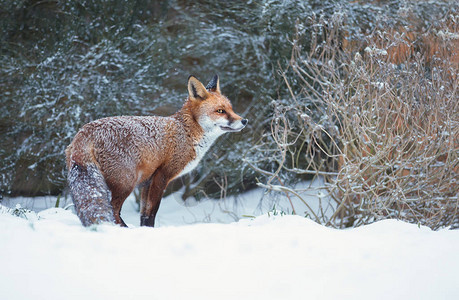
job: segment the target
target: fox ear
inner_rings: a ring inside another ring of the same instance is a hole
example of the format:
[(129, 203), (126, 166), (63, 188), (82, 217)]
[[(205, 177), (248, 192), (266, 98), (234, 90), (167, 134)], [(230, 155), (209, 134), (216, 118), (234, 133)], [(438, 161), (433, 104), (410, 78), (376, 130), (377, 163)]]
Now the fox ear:
[(188, 90), (190, 99), (193, 99), (204, 100), (210, 95), (204, 86), (195, 76), (191, 75), (188, 79)]
[(219, 93), (221, 93), (220, 91), (219, 78), (217, 74), (215, 74), (211, 81), (207, 84), (206, 88), (207, 90)]

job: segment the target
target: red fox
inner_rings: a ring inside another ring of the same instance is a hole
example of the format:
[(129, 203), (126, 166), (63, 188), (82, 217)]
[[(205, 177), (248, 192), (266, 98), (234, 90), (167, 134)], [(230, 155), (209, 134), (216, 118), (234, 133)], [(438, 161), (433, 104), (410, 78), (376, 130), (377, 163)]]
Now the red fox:
[(123, 203), (137, 185), (143, 187), (141, 194), (141, 209), (140, 226), (153, 226), (163, 193), (170, 181), (193, 170), (217, 138), (226, 132), (237, 132), (242, 130), (248, 122), (234, 112), (231, 103), (220, 91), (219, 79), (216, 74), (206, 87), (194, 76), (188, 77), (188, 97), (181, 109), (170, 117), (148, 116), (125, 116), (109, 117), (90, 122), (82, 127), (66, 150), (66, 162), (68, 170), (68, 182), (71, 196), (78, 216), (84, 226), (106, 222), (110, 222), (126, 226), (120, 214)]

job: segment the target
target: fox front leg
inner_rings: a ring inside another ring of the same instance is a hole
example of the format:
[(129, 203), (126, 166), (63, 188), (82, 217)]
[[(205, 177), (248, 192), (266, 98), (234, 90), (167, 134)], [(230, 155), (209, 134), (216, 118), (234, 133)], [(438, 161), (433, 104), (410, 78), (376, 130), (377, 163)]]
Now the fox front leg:
[(154, 227), (156, 214), (160, 206), (161, 199), (169, 181), (167, 177), (161, 170), (157, 170), (154, 174), (151, 179), (151, 183), (146, 185), (145, 186), (142, 191), (141, 198), (141, 214), (140, 225), (145, 226)]

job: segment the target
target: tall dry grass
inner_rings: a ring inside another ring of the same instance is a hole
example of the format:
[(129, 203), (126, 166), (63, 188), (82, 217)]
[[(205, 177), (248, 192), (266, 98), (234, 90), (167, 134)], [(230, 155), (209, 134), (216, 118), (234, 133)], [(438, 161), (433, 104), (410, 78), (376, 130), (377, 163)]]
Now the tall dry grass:
[(362, 225), (382, 219), (393, 218), (429, 226), (434, 229), (445, 227), (459, 228), (459, 99), (458, 95), (459, 53), (459, 15), (448, 15), (434, 28), (408, 30), (404, 28), (373, 31), (359, 41), (350, 41), (343, 29), (343, 15), (336, 14), (329, 19), (319, 18), (313, 20), (312, 48), (305, 52), (294, 40), (292, 54), (288, 67), (280, 71), (291, 93), (289, 99), (275, 102), (271, 130), (253, 149), (262, 153), (257, 160), (247, 162), (265, 176), (265, 181), (259, 184), (269, 189), (280, 190), (293, 197), (302, 197), (289, 182), (289, 178), (297, 178), (303, 174), (313, 174), (325, 179), (325, 188), (335, 209), (332, 214), (313, 214), (318, 222), (339, 228)]

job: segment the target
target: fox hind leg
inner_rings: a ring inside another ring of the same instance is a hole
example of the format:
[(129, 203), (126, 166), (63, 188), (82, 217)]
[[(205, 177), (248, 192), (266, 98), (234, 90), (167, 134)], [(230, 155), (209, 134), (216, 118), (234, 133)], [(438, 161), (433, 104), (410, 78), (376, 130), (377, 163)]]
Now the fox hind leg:
[(126, 223), (125, 223), (121, 217), (121, 209), (124, 202), (127, 197), (129, 196), (130, 192), (129, 193), (117, 194), (113, 193), (111, 204), (113, 208), (115, 220), (115, 222), (123, 227), (127, 227)]
[(121, 212), (123, 204), (128, 196), (131, 194), (135, 187), (134, 175), (126, 177), (128, 178), (123, 182), (113, 180), (113, 178), (107, 178), (107, 184), (110, 189), (112, 195), (111, 200), (111, 206), (113, 207), (113, 211), (115, 219), (115, 223), (127, 228), (126, 224), (121, 217)]

